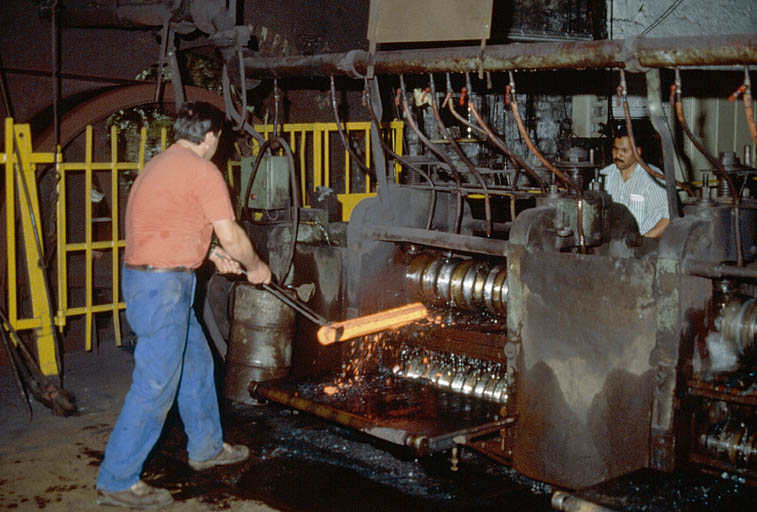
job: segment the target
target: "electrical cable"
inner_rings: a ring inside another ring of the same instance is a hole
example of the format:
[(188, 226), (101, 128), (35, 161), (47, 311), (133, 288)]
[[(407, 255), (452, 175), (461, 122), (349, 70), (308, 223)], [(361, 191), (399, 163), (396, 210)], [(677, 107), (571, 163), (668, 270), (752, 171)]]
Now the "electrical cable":
[(663, 22), (684, 0), (675, 0), (673, 4), (670, 6), (656, 19), (646, 28), (642, 31), (640, 35), (644, 36)]

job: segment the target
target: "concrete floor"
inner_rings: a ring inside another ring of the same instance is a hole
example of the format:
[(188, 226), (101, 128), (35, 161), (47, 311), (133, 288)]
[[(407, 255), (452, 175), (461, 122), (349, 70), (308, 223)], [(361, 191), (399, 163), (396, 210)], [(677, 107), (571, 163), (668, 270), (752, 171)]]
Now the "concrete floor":
[[(0, 430), (3, 434), (0, 440), (0, 508), (21, 510), (72, 511), (103, 510), (95, 502), (94, 483), (104, 448), (128, 387), (133, 366), (133, 357), (129, 350), (116, 347), (112, 340), (102, 341), (97, 351), (69, 353), (64, 358), (64, 387), (76, 395), (79, 414), (68, 418), (53, 416), (51, 411), (36, 401), (32, 402), (33, 415), (31, 419), (8, 367), (0, 367)], [(178, 501), (167, 509), (191, 512), (219, 509), (217, 503), (207, 503), (199, 496)], [(267, 511), (276, 510), (257, 501), (227, 499), (222, 507), (242, 511)], [(157, 476), (146, 471), (145, 479), (149, 481)]]

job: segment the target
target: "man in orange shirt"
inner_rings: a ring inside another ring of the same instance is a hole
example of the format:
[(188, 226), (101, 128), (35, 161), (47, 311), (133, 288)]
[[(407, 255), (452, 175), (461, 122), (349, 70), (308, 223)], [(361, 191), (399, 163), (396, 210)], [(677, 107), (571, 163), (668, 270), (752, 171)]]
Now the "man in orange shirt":
[(271, 271), (255, 252), (244, 230), (236, 221), (226, 182), (218, 169), (210, 160), (216, 152), (223, 124), (223, 113), (208, 103), (184, 103), (173, 126), (174, 144), (147, 164), (132, 186), (126, 209), (126, 242), (122, 286), (127, 318), (137, 337), (132, 383), (108, 443), (97, 480), (97, 503), (137, 508), (153, 508), (167, 505), (173, 501), (170, 491), (151, 487), (140, 480), (143, 464), (161, 433), (166, 416), (175, 399), (185, 428), (190, 467), (195, 470), (242, 462), (249, 457), (248, 447), (240, 445), (233, 446), (223, 442), (213, 371), (213, 361), (207, 341), (193, 310), (196, 279), (193, 271), (205, 261), (213, 231), (221, 244), (208, 255), (221, 273), (240, 273), (245, 267), (249, 283), (270, 283)]

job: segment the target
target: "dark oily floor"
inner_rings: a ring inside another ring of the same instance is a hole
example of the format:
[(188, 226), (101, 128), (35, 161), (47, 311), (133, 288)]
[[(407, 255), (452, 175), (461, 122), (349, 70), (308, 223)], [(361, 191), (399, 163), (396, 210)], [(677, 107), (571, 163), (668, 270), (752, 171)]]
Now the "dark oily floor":
[[(450, 510), (549, 510), (550, 487), (524, 478), (469, 451), (462, 451), (458, 472), (451, 472), (447, 454), (416, 459), (406, 450), (274, 404), (255, 406), (224, 403), (223, 420), (226, 441), (249, 445), (253, 457), (242, 465), (195, 473), (187, 467), (182, 421), (172, 410), (162, 437), (146, 464), (143, 477), (148, 483), (169, 489), (177, 501), (168, 510), (196, 511), (213, 510), (257, 511)], [(0, 368), (0, 498), (1, 509), (65, 511), (102, 509), (95, 504), (94, 482), (107, 440), (129, 384), (133, 361), (130, 351), (102, 343), (96, 351), (66, 354), (64, 386), (76, 395), (80, 414), (67, 418), (57, 417), (38, 403), (33, 402), (33, 418), (29, 416), (7, 368)]]
[[(172, 412), (163, 435), (145, 466), (144, 480), (170, 490), (177, 501), (167, 510), (302, 511), (406, 510), (461, 511), (550, 511), (551, 487), (523, 477), (464, 448), (458, 472), (451, 472), (447, 453), (417, 459), (403, 449), (275, 404), (252, 406), (225, 403), (223, 420), (227, 441), (249, 445), (253, 456), (245, 464), (195, 473), (186, 464), (185, 439), (180, 419)], [(75, 417), (59, 418), (35, 402), (31, 421), (6, 368), (0, 372), (0, 508), (22, 510), (101, 510), (95, 503), (94, 481), (107, 439), (129, 384), (133, 360), (130, 351), (103, 344), (96, 352), (66, 355), (65, 385), (77, 395), (80, 413)], [(640, 476), (629, 483), (613, 484), (590, 494), (597, 501), (620, 490), (621, 497), (609, 502), (623, 510), (648, 511), (748, 510), (757, 500), (757, 492), (738, 483), (702, 476), (677, 475), (664, 478)]]

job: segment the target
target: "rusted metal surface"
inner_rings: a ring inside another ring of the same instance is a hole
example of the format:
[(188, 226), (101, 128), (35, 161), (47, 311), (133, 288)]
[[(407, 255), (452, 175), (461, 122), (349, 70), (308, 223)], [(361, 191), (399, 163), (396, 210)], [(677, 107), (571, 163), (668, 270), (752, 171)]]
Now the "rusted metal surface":
[(421, 346), (433, 351), (458, 354), (479, 360), (494, 362), (501, 362), (506, 360), (505, 347), (508, 341), (505, 332), (481, 332), (475, 326), (467, 325), (451, 325), (443, 327), (434, 327), (416, 338), (408, 338), (403, 341), (409, 345)]
[[(757, 63), (757, 34), (700, 37), (634, 38), (623, 40), (613, 40), (549, 43), (517, 43), (486, 47), (482, 61), (479, 47), (460, 47), (376, 52), (373, 61), (376, 74), (418, 74), (430, 72), (476, 72), (481, 65), (484, 71), (611, 68), (616, 67), (635, 71), (655, 67), (731, 65)], [(247, 76), (253, 78), (299, 76), (320, 76), (343, 75), (358, 77), (365, 74), (371, 59), (367, 51), (354, 50), (343, 54), (326, 54), (313, 56), (272, 58), (248, 57), (244, 59)]]
[(334, 385), (338, 380), (326, 380), (322, 382), (311, 382), (275, 381), (264, 383), (251, 382), (248, 389), (252, 397), (270, 400), (317, 416), (357, 430), (374, 437), (409, 448), (419, 456), (449, 449), (454, 446), (456, 437), (474, 437), (509, 426), (515, 421), (513, 417), (502, 416), (500, 405), (463, 395), (442, 391), (412, 380), (395, 378), (389, 375), (376, 374), (364, 377), (360, 382), (352, 381), (348, 387), (338, 388)]
[(645, 260), (523, 250), (514, 244), (508, 254), (510, 294), (508, 301), (508, 334), (511, 340), (521, 340), (522, 348), (516, 390), (516, 411), (519, 417), (513, 454), (513, 468), (530, 477), (570, 488), (587, 486), (646, 466), (649, 450), (650, 401), (654, 372), (649, 360), (655, 346), (656, 306), (653, 296), (655, 271), (652, 263)]
[(234, 289), (233, 313), (226, 362), (224, 384), (224, 396), (229, 399), (244, 403), (253, 403), (247, 390), (250, 381), (263, 381), (287, 377), (291, 366), (295, 321), (295, 312), (269, 292), (248, 284), (238, 283)]

